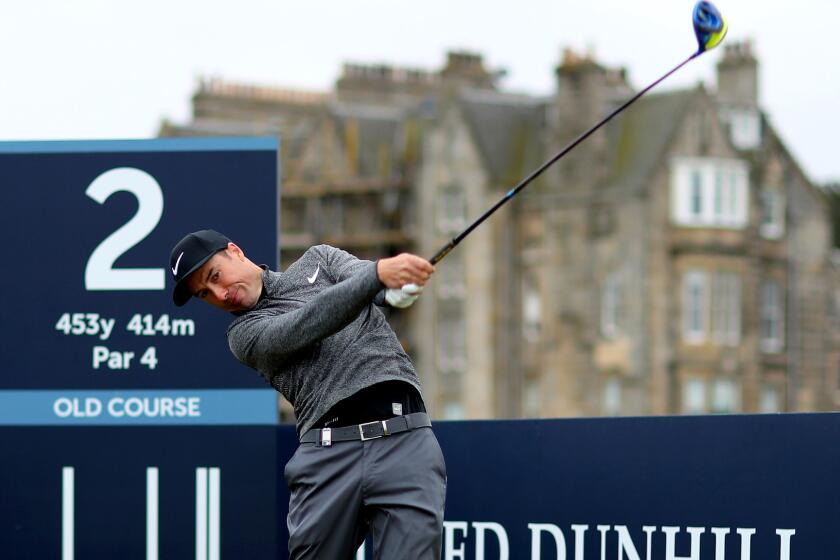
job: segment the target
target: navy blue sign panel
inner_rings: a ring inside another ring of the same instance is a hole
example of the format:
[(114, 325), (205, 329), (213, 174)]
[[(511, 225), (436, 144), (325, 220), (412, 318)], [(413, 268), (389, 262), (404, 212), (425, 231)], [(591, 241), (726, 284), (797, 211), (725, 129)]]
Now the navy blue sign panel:
[[(9, 249), (9, 286), (0, 296), (5, 318), (0, 324), (2, 371), (0, 382), (0, 424), (15, 423), (20, 414), (29, 414), (33, 423), (59, 424), (265, 421), (274, 415), (255, 417), (247, 411), (275, 409), (274, 396), (259, 375), (238, 363), (229, 352), (224, 331), (231, 317), (197, 301), (177, 309), (173, 304), (169, 251), (188, 232), (206, 228), (217, 229), (235, 241), (253, 261), (275, 266), (277, 258), (277, 140), (273, 138), (217, 138), (125, 141), (0, 143), (0, 232)], [(229, 408), (207, 409), (199, 390), (261, 390), (242, 414)], [(69, 391), (66, 395), (46, 394), (44, 390)], [(156, 395), (131, 391), (158, 391)], [(26, 411), (19, 404), (29, 399)]]
[(449, 468), (443, 554), (445, 560), (487, 559), (598, 560), (816, 560), (833, 558), (840, 549), (840, 489), (837, 482), (840, 465), (840, 414), (780, 415), (438, 423), (436, 429)]
[(247, 427), (170, 427), (0, 428), (3, 457), (0, 468), (0, 556), (7, 560), (92, 560), (223, 559), (275, 560), (280, 543), (278, 510), (277, 433), (275, 426)]
[[(817, 560), (833, 558), (840, 546), (840, 487), (835, 483), (840, 466), (840, 414), (566, 420), (436, 422), (435, 429), (447, 463), (448, 485), (441, 557), (446, 560)], [(83, 558), (87, 560), (159, 558), (147, 553), (151, 546), (163, 558), (194, 558), (198, 560), (286, 558), (288, 534), (284, 524), (289, 496), (281, 474), (297, 445), (293, 426), (266, 427), (0, 428), (0, 496), (0, 547), (4, 558), (35, 560)], [(356, 558), (371, 558), (370, 546)]]

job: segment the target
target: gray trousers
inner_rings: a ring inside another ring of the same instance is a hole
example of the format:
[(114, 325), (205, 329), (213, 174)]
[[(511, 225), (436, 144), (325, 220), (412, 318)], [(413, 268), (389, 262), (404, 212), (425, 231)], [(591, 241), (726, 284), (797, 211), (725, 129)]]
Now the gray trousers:
[(441, 552), (441, 538), (446, 486), (446, 468), (440, 448), (431, 428), (420, 428), (373, 440), (336, 442), (326, 448), (310, 443), (301, 444), (286, 466), (284, 476), (290, 490), (288, 523), (290, 560), (352, 560), (368, 533), (372, 535), (374, 560), (439, 560)]

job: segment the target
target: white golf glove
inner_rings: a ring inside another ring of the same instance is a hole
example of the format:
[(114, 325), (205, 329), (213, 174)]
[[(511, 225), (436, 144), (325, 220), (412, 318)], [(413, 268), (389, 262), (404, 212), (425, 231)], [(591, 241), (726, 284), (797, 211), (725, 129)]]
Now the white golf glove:
[(407, 284), (398, 289), (386, 289), (385, 295), (385, 299), (390, 306), (403, 309), (412, 305), (417, 299), (422, 292), (423, 288), (415, 284)]

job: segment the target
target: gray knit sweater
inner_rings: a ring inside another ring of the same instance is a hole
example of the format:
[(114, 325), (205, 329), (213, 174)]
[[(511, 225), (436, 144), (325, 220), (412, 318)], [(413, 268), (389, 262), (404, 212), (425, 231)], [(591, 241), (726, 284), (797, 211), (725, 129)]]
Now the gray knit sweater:
[(373, 304), (383, 305), (384, 291), (373, 262), (360, 260), (342, 250), (324, 244), (311, 248), (283, 273), (268, 271), (263, 272), (264, 295), (254, 307), (232, 321), (227, 330), (228, 343), (234, 355), (243, 363), (255, 369), (294, 406), (298, 420), (297, 429), (299, 437), (305, 432), (336, 403), (371, 385), (387, 380), (404, 380), (420, 390), (420, 384), (414, 368), (380, 309)]

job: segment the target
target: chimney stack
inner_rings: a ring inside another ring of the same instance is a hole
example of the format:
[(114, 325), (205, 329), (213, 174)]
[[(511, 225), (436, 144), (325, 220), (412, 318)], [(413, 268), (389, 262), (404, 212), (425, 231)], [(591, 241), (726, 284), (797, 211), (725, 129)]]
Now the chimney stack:
[(758, 63), (752, 51), (752, 43), (748, 40), (743, 42), (736, 42), (725, 45), (724, 55), (717, 65), (718, 97), (721, 104), (733, 107), (758, 109)]

